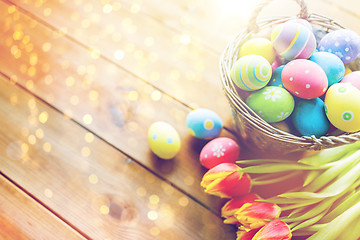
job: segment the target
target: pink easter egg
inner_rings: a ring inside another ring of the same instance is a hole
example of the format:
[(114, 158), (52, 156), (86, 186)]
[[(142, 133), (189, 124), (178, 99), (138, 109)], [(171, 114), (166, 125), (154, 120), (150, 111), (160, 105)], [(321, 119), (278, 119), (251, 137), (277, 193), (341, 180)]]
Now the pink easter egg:
[(350, 83), (358, 89), (360, 90), (360, 71), (355, 71), (350, 73), (346, 75), (345, 75), (341, 81), (341, 83)]
[(238, 160), (240, 152), (240, 148), (238, 144), (233, 140), (229, 138), (225, 137), (219, 137), (221, 138), (216, 138), (207, 143), (203, 148), (200, 153), (200, 162), (205, 168), (210, 169), (222, 163), (234, 163)]
[(310, 99), (314, 98), (319, 97), (325, 93), (328, 87), (328, 82), (326, 74), (322, 68), (317, 64), (309, 60), (301, 59), (296, 59), (286, 64), (282, 72), (281, 78), (283, 83), (284, 87), (295, 96), (306, 99)]

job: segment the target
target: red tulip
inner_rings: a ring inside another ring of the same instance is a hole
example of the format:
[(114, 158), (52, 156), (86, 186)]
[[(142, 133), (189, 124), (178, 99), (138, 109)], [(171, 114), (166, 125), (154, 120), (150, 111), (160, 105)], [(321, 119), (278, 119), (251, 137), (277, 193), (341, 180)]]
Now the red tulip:
[(255, 202), (249, 202), (242, 205), (234, 214), (237, 220), (245, 227), (249, 229), (257, 229), (266, 225), (268, 222), (277, 218), (280, 216), (281, 211), (280, 207), (273, 203), (259, 202), (253, 201)]
[(250, 192), (251, 186), (251, 179), (247, 173), (243, 173), (238, 165), (231, 163), (222, 163), (212, 168), (207, 172), (205, 174), (202, 179), (201, 186), (205, 188), (205, 192), (214, 195), (218, 196), (222, 198), (230, 198), (244, 195)]
[(237, 234), (237, 236), (236, 240), (252, 240), (256, 233), (257, 233), (258, 229), (245, 230), (239, 227), (239, 228), (236, 234)]
[(222, 207), (221, 212), (223, 218), (225, 218), (224, 223), (229, 224), (240, 224), (239, 220), (233, 215), (246, 203), (251, 203), (261, 198), (259, 196), (253, 193), (250, 193), (243, 196), (231, 199)]
[(253, 240), (290, 240), (292, 237), (289, 226), (284, 222), (278, 219), (270, 222), (263, 227), (256, 233), (252, 239)]

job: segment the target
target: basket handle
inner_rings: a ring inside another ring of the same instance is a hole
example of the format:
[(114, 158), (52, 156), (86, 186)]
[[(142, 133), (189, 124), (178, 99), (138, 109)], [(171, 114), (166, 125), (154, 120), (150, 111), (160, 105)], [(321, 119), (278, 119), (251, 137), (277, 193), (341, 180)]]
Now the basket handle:
[[(257, 18), (262, 9), (267, 5), (273, 1), (274, 0), (262, 0), (253, 11), (249, 21), (249, 24), (247, 30), (248, 32), (253, 31), (257, 32), (259, 28), (257, 24)], [(298, 16), (299, 17), (304, 19), (308, 19), (308, 13), (307, 6), (304, 0), (294, 0), (300, 7), (301, 8), (299, 13)]]

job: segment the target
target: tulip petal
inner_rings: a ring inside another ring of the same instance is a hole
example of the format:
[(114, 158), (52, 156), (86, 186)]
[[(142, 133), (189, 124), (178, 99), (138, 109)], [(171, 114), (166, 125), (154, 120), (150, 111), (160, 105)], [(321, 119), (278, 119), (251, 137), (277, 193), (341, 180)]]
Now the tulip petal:
[(256, 233), (252, 239), (253, 240), (290, 240), (292, 236), (290, 229), (288, 225), (282, 221), (277, 219), (270, 222), (263, 227)]
[(250, 191), (251, 185), (251, 181), (249, 175), (241, 172), (241, 168), (235, 164), (229, 163), (222, 163), (209, 170), (203, 177), (201, 184), (201, 186), (205, 188), (205, 192), (214, 195), (218, 196), (222, 198), (229, 198), (238, 196), (246, 194)]
[(251, 193), (249, 193), (243, 196), (234, 198), (230, 200), (222, 207), (221, 211), (221, 215), (224, 219), (225, 217), (224, 223), (229, 224), (237, 224), (239, 223), (237, 219), (234, 215), (238, 209), (239, 210), (245, 203), (254, 202), (260, 199), (260, 198), (257, 194)]
[(270, 221), (279, 217), (281, 212), (281, 211), (280, 207), (275, 204), (262, 202), (254, 202), (252, 203), (245, 203), (234, 215), (238, 220), (244, 226), (252, 229), (261, 227), (265, 225)]
[(255, 229), (247, 230), (242, 229), (238, 228), (240, 229), (237, 232), (237, 236), (236, 240), (252, 240), (252, 239), (258, 230), (259, 229)]

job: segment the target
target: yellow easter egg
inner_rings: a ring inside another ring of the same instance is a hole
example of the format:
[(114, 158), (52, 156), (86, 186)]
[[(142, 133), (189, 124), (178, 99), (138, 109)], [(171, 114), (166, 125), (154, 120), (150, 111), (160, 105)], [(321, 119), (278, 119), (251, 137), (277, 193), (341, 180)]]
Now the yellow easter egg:
[(181, 143), (179, 135), (173, 126), (168, 123), (162, 121), (158, 121), (153, 123), (148, 130), (148, 140), (150, 148), (153, 153), (159, 157), (163, 159), (170, 159), (176, 156), (180, 149)]
[(360, 91), (350, 83), (336, 83), (329, 88), (326, 94), (325, 99), (325, 112), (330, 122), (337, 128), (345, 132), (353, 133), (354, 132), (360, 131)]
[(241, 47), (239, 53), (239, 58), (240, 58), (247, 55), (259, 55), (263, 57), (271, 64), (274, 62), (276, 56), (275, 52), (273, 48), (273, 45), (271, 41), (265, 38), (257, 37), (258, 38), (253, 38), (245, 42)]
[(346, 75), (352, 72), (352, 70), (348, 67), (350, 66), (345, 65), (345, 74), (343, 75)]

